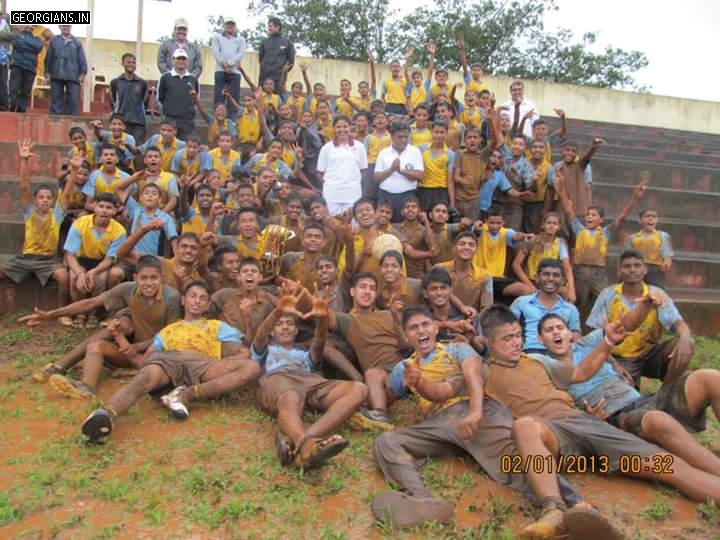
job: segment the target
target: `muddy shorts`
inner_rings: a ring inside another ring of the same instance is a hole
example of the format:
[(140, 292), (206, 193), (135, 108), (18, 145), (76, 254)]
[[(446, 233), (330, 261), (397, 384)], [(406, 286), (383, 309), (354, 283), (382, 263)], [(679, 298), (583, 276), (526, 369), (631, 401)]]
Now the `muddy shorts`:
[(608, 421), (614, 426), (639, 436), (643, 417), (650, 411), (661, 411), (666, 413), (682, 424), (687, 431), (692, 433), (701, 432), (706, 429), (706, 417), (705, 412), (708, 402), (697, 415), (692, 416), (688, 408), (685, 386), (689, 372), (668, 384), (664, 384), (657, 393), (645, 395), (615, 413)]
[(54, 271), (62, 266), (61, 262), (57, 257), (53, 256), (48, 257), (35, 255), (20, 255), (5, 263), (0, 265), (0, 270), (5, 276), (16, 284), (19, 284), (31, 275), (35, 275), (39, 282), (44, 286), (46, 285)]
[(600, 419), (588, 415), (583, 413), (571, 417), (555, 419), (541, 419), (551, 430), (557, 438), (560, 446), (560, 454), (566, 456), (595, 456), (607, 458), (610, 474), (619, 470), (622, 456), (638, 455), (643, 458), (658, 454), (667, 453), (658, 446), (648, 442), (632, 434), (617, 428)]
[(162, 368), (170, 379), (173, 387), (182, 386), (180, 385), (191, 386), (200, 383), (202, 377), (209, 368), (219, 361), (193, 353), (173, 351), (167, 351), (165, 352), (157, 352), (148, 357), (143, 366), (156, 365)]
[(259, 380), (259, 388), (257, 392), (258, 403), (262, 409), (272, 415), (278, 415), (277, 402), (280, 397), (287, 392), (293, 392), (298, 395), (301, 404), (315, 411), (325, 411), (322, 400), (338, 385), (343, 383), (343, 381), (327, 379), (318, 374), (299, 370), (282, 370), (263, 375)]
[(649, 349), (637, 358), (624, 358), (616, 357), (617, 362), (630, 373), (634, 380), (637, 389), (640, 385), (640, 380), (642, 376), (654, 379), (663, 380), (667, 372), (669, 360), (669, 356), (677, 343), (678, 337), (658, 344)]

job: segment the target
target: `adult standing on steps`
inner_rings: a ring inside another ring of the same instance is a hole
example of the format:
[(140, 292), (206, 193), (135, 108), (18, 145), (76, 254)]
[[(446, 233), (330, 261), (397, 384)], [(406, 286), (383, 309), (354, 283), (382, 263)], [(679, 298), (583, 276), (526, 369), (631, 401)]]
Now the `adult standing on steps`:
[(260, 67), (259, 83), (261, 84), (266, 80), (271, 78), (274, 82), (274, 89), (279, 90), (283, 70), (283, 66), (288, 65), (288, 73), (292, 68), (295, 61), (295, 49), (293, 44), (289, 39), (282, 35), (282, 22), (276, 17), (270, 17), (268, 20), (268, 37), (263, 40), (258, 51)]
[(187, 71), (199, 80), (202, 70), (202, 59), (199, 47), (195, 44), (188, 41), (187, 36), (189, 24), (185, 18), (180, 18), (175, 21), (174, 30), (172, 38), (164, 40), (158, 50), (157, 65), (161, 75), (170, 72), (174, 66), (173, 61), (173, 55), (177, 49), (181, 49), (185, 51), (187, 56)]
[(539, 120), (540, 116), (537, 111), (537, 107), (533, 101), (524, 98), (524, 83), (519, 80), (512, 82), (509, 88), (511, 99), (505, 102), (500, 108), (506, 110), (512, 123), (511, 133), (517, 133), (525, 115), (529, 116), (528, 120), (524, 124), (522, 134), (528, 139), (532, 139), (532, 126), (535, 120)]
[(198, 81), (187, 69), (188, 55), (183, 49), (177, 49), (173, 54), (174, 68), (168, 73), (163, 74), (158, 85), (158, 100), (163, 106), (163, 113), (166, 118), (174, 121), (177, 129), (177, 137), (182, 140), (195, 132), (195, 107), (194, 96), (197, 96), (199, 89)]
[[(235, 102), (240, 102), (240, 84), (241, 76), (238, 67), (247, 49), (245, 40), (238, 33), (235, 18), (227, 15), (223, 20), (223, 31), (212, 38), (212, 49), (216, 62), (214, 80), (214, 104), (222, 103), (226, 100), (223, 92), (226, 88)], [(234, 118), (236, 110), (232, 101), (228, 100), (226, 106), (229, 118)]]
[(59, 25), (61, 34), (53, 37), (49, 43), (45, 59), (45, 78), (50, 80), (51, 88), (51, 95), (50, 114), (76, 116), (79, 110), (80, 86), (84, 83), (88, 68), (85, 54), (82, 45), (76, 37), (71, 34), (71, 25)]

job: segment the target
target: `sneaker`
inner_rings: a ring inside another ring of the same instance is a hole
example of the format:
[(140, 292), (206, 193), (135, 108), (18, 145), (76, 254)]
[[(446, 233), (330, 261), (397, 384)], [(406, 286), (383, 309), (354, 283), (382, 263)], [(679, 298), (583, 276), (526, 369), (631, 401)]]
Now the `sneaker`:
[(96, 396), (94, 389), (83, 383), (61, 374), (52, 374), (48, 380), (48, 384), (57, 391), (67, 397), (78, 399), (88, 399), (93, 398)]
[(92, 412), (83, 423), (81, 429), (82, 434), (86, 436), (88, 444), (101, 444), (105, 442), (112, 431), (113, 425), (112, 415), (105, 409), (100, 408)]
[(371, 501), (371, 509), (375, 519), (388, 522), (395, 528), (409, 527), (432, 521), (439, 523), (446, 523), (454, 517), (454, 506), (444, 499), (431, 497), (422, 498), (395, 491), (390, 491), (379, 494)]
[(58, 374), (63, 374), (63, 369), (57, 364), (53, 363), (49, 363), (40, 370), (35, 371), (32, 375), (32, 379), (36, 382), (41, 383), (46, 383), (49, 379), (51, 375)]
[(390, 421), (385, 411), (379, 410), (373, 410), (362, 407), (361, 409), (350, 417), (349, 422), (354, 429), (361, 430), (376, 430), (389, 431), (394, 429), (395, 427)]
[(172, 392), (162, 396), (160, 399), (162, 404), (171, 411), (176, 418), (181, 419), (185, 419), (189, 417), (189, 411), (187, 402), (184, 396), (185, 391), (187, 387), (183, 385), (175, 388)]

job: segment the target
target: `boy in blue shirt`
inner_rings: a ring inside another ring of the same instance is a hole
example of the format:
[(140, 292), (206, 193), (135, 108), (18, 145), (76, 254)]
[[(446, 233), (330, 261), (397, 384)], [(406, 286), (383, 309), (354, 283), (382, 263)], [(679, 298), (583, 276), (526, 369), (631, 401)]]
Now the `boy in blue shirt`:
[[(313, 468), (318, 467), (348, 446), (349, 441), (338, 435), (326, 436), (354, 414), (367, 399), (367, 387), (361, 382), (328, 380), (315, 372), (322, 362), (328, 329), (329, 311), (327, 300), (329, 291), (320, 299), (317, 294), (313, 297), (312, 310), (304, 315), (297, 310), (297, 303), (307, 290), (297, 284), (291, 293), (288, 286), (272, 312), (263, 322), (256, 332), (251, 351), (252, 358), (261, 364), (263, 374), (259, 381), (260, 389), (258, 397), (261, 407), (269, 413), (277, 416), (280, 429), (276, 436), (276, 449), (279, 460), (283, 465), (291, 463), (300, 468)], [(295, 342), (298, 332), (297, 318), (306, 319), (313, 316), (316, 323), (314, 336), (309, 351), (298, 348)], [(308, 428), (302, 422), (302, 413), (306, 407), (324, 413)]]

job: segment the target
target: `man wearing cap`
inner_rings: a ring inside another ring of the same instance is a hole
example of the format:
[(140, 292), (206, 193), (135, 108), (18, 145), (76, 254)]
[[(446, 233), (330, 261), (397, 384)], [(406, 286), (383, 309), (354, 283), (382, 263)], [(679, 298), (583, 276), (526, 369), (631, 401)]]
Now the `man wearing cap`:
[(161, 74), (169, 73), (173, 67), (173, 54), (178, 49), (184, 49), (187, 59), (187, 71), (194, 77), (199, 80), (202, 70), (202, 59), (200, 49), (196, 44), (192, 43), (187, 40), (188, 23), (185, 18), (179, 18), (175, 22), (173, 37), (162, 42), (158, 51), (157, 62), (158, 68)]
[[(223, 21), (223, 32), (213, 36), (211, 45), (216, 62), (215, 67), (214, 104), (224, 102), (223, 90), (227, 88), (234, 101), (239, 103), (240, 73), (238, 67), (247, 48), (245, 40), (238, 34), (234, 16), (224, 16)], [(236, 110), (230, 100), (226, 105), (229, 118), (234, 118)]]
[(289, 39), (282, 35), (282, 22), (276, 17), (270, 17), (268, 20), (268, 37), (262, 41), (258, 53), (260, 69), (259, 83), (271, 78), (274, 82), (274, 88), (279, 89), (282, 76), (283, 65), (288, 64), (291, 70), (295, 60), (295, 49), (293, 44)]
[(50, 80), (51, 86), (51, 95), (50, 114), (57, 115), (77, 115), (79, 109), (80, 87), (84, 82), (88, 67), (85, 54), (81, 43), (71, 33), (71, 25), (59, 25), (61, 34), (53, 37), (49, 43), (45, 59), (45, 78)]
[(182, 140), (194, 133), (195, 105), (194, 97), (197, 96), (199, 88), (198, 80), (188, 72), (187, 66), (188, 62), (188, 55), (184, 49), (176, 49), (173, 53), (174, 68), (169, 72), (162, 75), (158, 87), (158, 99), (163, 107), (163, 113), (166, 119), (175, 121), (177, 129), (177, 137)]

